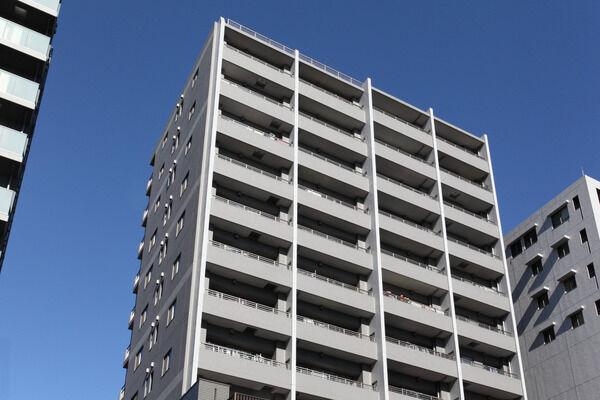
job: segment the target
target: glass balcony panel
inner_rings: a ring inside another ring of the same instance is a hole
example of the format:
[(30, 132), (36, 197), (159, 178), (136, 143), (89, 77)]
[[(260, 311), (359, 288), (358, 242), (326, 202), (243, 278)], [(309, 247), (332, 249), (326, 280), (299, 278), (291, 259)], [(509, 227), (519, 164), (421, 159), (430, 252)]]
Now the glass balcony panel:
[(32, 104), (30, 108), (34, 108), (37, 99), (39, 84), (2, 70), (0, 70), (0, 95), (4, 93), (18, 98)]
[(28, 49), (41, 54), (45, 60), (48, 53), (48, 49), (50, 44), (50, 38), (46, 36), (3, 18), (0, 18), (0, 40), (8, 42), (14, 45)]
[(52, 10), (57, 15), (61, 1), (62, 0), (21, 0), (22, 2), (36, 6), (40, 6), (44, 8)]
[(14, 191), (4, 188), (0, 188), (0, 220), (4, 220), (4, 221), (8, 220), (8, 216), (10, 213), (13, 204), (15, 193)]
[(22, 159), (26, 146), (28, 140), (27, 135), (21, 132), (2, 126), (0, 126), (0, 153), (5, 152), (12, 153), (19, 162)]

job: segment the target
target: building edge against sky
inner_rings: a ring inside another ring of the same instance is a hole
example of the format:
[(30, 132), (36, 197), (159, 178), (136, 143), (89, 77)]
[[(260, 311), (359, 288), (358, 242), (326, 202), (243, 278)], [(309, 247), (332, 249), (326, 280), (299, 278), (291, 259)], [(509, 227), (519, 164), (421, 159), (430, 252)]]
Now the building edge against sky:
[(52, 54), (51, 42), (56, 29), (58, 15), (61, 4), (61, 0), (3, 0), (0, 5), (0, 271), (2, 266), (31, 142), (33, 135)]
[(132, 287), (137, 301), (130, 315), (131, 342), (123, 358), (127, 378), (119, 399), (159, 398), (164, 399), (194, 398), (279, 399), (413, 399), (526, 399), (494, 182), (486, 136), (479, 138), (433, 116), (371, 86), (371, 80), (358, 81), (232, 21), (216, 21), (150, 160), (154, 170), (147, 184), (148, 206), (141, 219), (146, 230), (138, 250), (141, 267)]
[(505, 236), (506, 250), (511, 281), (527, 387), (531, 399), (562, 399), (585, 400), (597, 397), (600, 384), (600, 371), (597, 366), (600, 355), (600, 294), (596, 272), (600, 266), (600, 182), (587, 176), (582, 176)]

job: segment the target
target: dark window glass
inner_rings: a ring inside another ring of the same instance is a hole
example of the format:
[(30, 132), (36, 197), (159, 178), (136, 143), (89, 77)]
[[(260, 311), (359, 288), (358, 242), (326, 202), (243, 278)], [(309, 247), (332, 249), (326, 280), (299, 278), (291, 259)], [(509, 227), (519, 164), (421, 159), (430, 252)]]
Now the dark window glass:
[(579, 210), (580, 208), (580, 202), (578, 196), (575, 196), (573, 199), (574, 208), (575, 210)]
[(530, 267), (532, 272), (532, 273), (534, 276), (540, 273), (543, 269), (542, 263), (539, 259), (532, 263)]
[(568, 221), (569, 217), (569, 215), (568, 210), (566, 206), (563, 206), (562, 208), (553, 214), (552, 213), (551, 219), (553, 228), (556, 228), (567, 221)]
[(582, 243), (586, 243), (588, 240), (587, 233), (585, 229), (584, 229), (580, 231), (580, 235), (581, 241)]
[(511, 254), (513, 258), (517, 256), (522, 253), (522, 247), (520, 238), (514, 242), (510, 245)]
[(595, 269), (593, 263), (590, 263), (587, 267), (589, 278), (592, 278), (596, 276), (595, 271)]
[(554, 340), (555, 338), (554, 326), (549, 328), (545, 329), (542, 333), (545, 345), (546, 344), (547, 344)]
[(576, 280), (574, 275), (564, 280), (563, 283), (564, 287), (566, 292), (569, 292), (577, 288), (577, 285)]
[(544, 292), (544, 293), (538, 296), (537, 299), (538, 309), (541, 309), (548, 305), (549, 301), (549, 300), (547, 292)]
[(524, 234), (523, 237), (525, 248), (529, 248), (530, 247), (537, 242), (537, 234), (535, 228), (534, 228)]
[(568, 244), (568, 242), (566, 242), (558, 247), (557, 248), (557, 253), (559, 258), (562, 258), (569, 254), (570, 252)]
[(584, 320), (583, 313), (581, 310), (570, 316), (572, 327), (574, 329), (584, 324)]

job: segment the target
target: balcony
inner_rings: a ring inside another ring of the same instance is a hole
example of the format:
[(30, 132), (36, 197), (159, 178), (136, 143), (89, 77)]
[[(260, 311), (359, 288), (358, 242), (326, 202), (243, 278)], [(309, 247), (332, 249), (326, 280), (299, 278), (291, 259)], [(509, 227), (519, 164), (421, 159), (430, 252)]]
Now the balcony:
[[(400, 148), (377, 139), (375, 139), (375, 151), (378, 157), (385, 159), (388, 163), (401, 166), (421, 175), (423, 175), (432, 180), (436, 180), (436, 173), (434, 165), (423, 158), (408, 152)], [(384, 167), (383, 163), (381, 163), (380, 167)]]
[(321, 173), (325, 171), (327, 176), (337, 181), (351, 185), (366, 194), (369, 189), (369, 183), (365, 173), (335, 161), (325, 156), (303, 148), (299, 148), (299, 164), (308, 169), (315, 170)]
[(385, 312), (403, 318), (419, 322), (433, 328), (447, 332), (452, 332), (452, 322), (447, 311), (444, 311), (436, 306), (430, 306), (416, 302), (404, 296), (400, 296), (387, 291), (384, 294), (384, 306)]
[(413, 140), (421, 143), (429, 147), (433, 147), (433, 140), (431, 134), (420, 127), (412, 124), (392, 114), (380, 109), (373, 107), (373, 118), (375, 122), (388, 129), (399, 133)]
[(454, 221), (470, 229), (484, 234), (493, 238), (499, 238), (499, 233), (498, 226), (490, 219), (486, 216), (472, 212), (458, 205), (456, 205), (444, 200), (444, 205), (445, 215), (447, 219)]
[(461, 193), (462, 193), (486, 203), (490, 205), (494, 205), (494, 197), (490, 188), (485, 183), (473, 181), (462, 176), (456, 173), (440, 167), (441, 179), (443, 184), (447, 185)]
[(442, 353), (423, 346), (419, 346), (409, 342), (390, 337), (386, 337), (387, 347), (387, 357), (395, 363), (408, 365), (418, 371), (419, 376), (423, 376), (430, 380), (441, 380), (448, 376), (455, 378), (457, 377), (457, 369), (454, 355)]
[(494, 398), (511, 399), (522, 395), (522, 388), (520, 379), (518, 375), (489, 366), (479, 362), (469, 360), (462, 358), (462, 365), (463, 380), (467, 383), (470, 391), (479, 393), (488, 396), (493, 396)]
[(364, 138), (359, 133), (346, 130), (303, 112), (299, 110), (299, 127), (304, 137), (304, 132), (311, 136), (315, 137), (310, 139), (313, 142), (312, 147), (326, 149), (333, 153), (344, 152), (351, 152), (355, 155), (366, 157), (367, 153), (367, 149)]
[(9, 189), (4, 188), (0, 186), (0, 220), (5, 222), (9, 219), (13, 206), (15, 196), (15, 192)]
[(61, 3), (61, 0), (18, 0), (22, 3), (27, 4), (40, 10), (55, 17), (59, 16), (58, 15)]
[[(320, 112), (323, 113), (331, 112), (340, 113), (359, 122), (364, 123), (365, 121), (365, 114), (361, 105), (338, 95), (306, 80), (300, 78), (299, 91), (300, 94), (309, 98), (320, 105)], [(325, 108), (331, 109), (325, 112)]]
[(48, 58), (50, 49), (50, 38), (46, 36), (8, 20), (0, 17), (0, 44), (7, 46), (45, 62)]
[(36, 109), (39, 90), (39, 84), (8, 72), (0, 69), (0, 97), (12, 102), (32, 110)]
[(489, 251), (487, 251), (456, 238), (448, 236), (448, 250), (451, 255), (466, 261), (470, 263), (475, 264), (481, 268), (487, 269), (499, 275), (504, 274), (504, 267), (502, 259), (498, 256)]
[(498, 317), (505, 315), (510, 312), (510, 307), (509, 300), (506, 294), (497, 289), (480, 284), (453, 274), (452, 276), (453, 282), (453, 290), (456, 295), (455, 304), (463, 308), (482, 313), (489, 316)]
[(383, 218), (380, 218), (380, 228), (396, 236), (403, 237), (409, 241), (418, 243), (419, 246), (427, 246), (438, 251), (443, 252), (444, 248), (443, 240), (441, 236), (441, 232), (437, 232), (427, 227), (418, 224), (391, 213), (379, 209), (379, 215)]
[(129, 360), (130, 354), (130, 346), (128, 346), (125, 351), (123, 359), (123, 368), (127, 368)]
[(489, 174), (489, 168), (487, 160), (477, 152), (467, 147), (456, 144), (442, 137), (437, 136), (438, 141), (437, 145), (438, 151), (447, 155), (458, 161), (468, 168), (475, 169)]
[(415, 399), (422, 400), (443, 400), (441, 397), (433, 396), (411, 390), (403, 388), (392, 386), (388, 386), (389, 394), (389, 400), (411, 400)]
[(422, 208), (439, 215), (440, 211), (439, 203), (436, 196), (430, 195), (428, 190), (424, 188), (420, 190), (415, 188), (414, 187), (377, 172), (378, 182), (378, 190), (392, 197), (400, 199), (408, 203), (418, 205)]
[(496, 327), (483, 323), (475, 321), (460, 315), (456, 315), (457, 323), (457, 330), (460, 337), (461, 345), (467, 345), (474, 341), (478, 343), (478, 350), (500, 357), (508, 357), (516, 352), (515, 341), (512, 333)]
[(320, 213), (325, 213), (334, 218), (343, 220), (350, 224), (356, 225), (366, 230), (370, 230), (371, 222), (368, 211), (349, 203), (299, 184), (298, 187), (298, 202), (303, 206), (314, 210)]
[(375, 400), (379, 398), (377, 393), (372, 385), (363, 383), (358, 381), (338, 376), (324, 372), (298, 366), (297, 369), (297, 391), (306, 394), (326, 399), (350, 399)]

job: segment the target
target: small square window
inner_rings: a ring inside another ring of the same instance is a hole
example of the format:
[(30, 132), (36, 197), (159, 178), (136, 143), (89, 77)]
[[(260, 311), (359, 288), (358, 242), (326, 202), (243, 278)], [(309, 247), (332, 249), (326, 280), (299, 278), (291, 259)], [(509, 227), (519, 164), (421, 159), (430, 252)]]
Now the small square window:
[(543, 339), (545, 344), (548, 344), (554, 340), (555, 340), (555, 336), (554, 327), (552, 326), (542, 331), (542, 333)]
[(517, 256), (522, 253), (522, 247), (521, 240), (519, 237), (519, 239), (515, 241), (510, 245), (511, 255), (513, 258)]
[(149, 337), (148, 350), (151, 350), (156, 343), (157, 343), (158, 335), (158, 326), (153, 326)]
[(158, 174), (158, 178), (161, 179), (164, 173), (164, 163), (163, 163), (160, 169)]
[(584, 243), (588, 242), (588, 238), (587, 233), (585, 229), (582, 229), (580, 232), (580, 238), (582, 243)]
[(566, 206), (564, 206), (559, 210), (551, 215), (551, 219), (553, 228), (556, 228), (564, 223), (569, 220), (569, 215), (568, 210)]
[(180, 266), (180, 261), (181, 255), (179, 255), (176, 259), (172, 266), (172, 270), (171, 279), (175, 279), (173, 278), (178, 274)]
[(530, 247), (537, 242), (537, 234), (535, 228), (527, 232), (523, 235), (523, 239), (525, 248), (529, 248)]
[(575, 276), (573, 275), (563, 281), (563, 285), (565, 289), (565, 292), (569, 292), (577, 288), (577, 285)]
[(150, 266), (150, 267), (145, 275), (144, 280), (144, 289), (145, 289), (151, 280), (152, 274), (152, 272), (153, 266)]
[(191, 148), (192, 142), (192, 138), (190, 137), (191, 138), (187, 141), (185, 149), (185, 154), (186, 156)]
[(156, 286), (154, 294), (154, 305), (158, 305), (157, 304), (160, 300), (162, 297), (164, 286), (164, 284), (162, 280), (156, 285)]
[(154, 233), (152, 235), (149, 243), (148, 252), (150, 252), (154, 245), (155, 245), (156, 241), (157, 230), (155, 229)]
[(191, 120), (193, 115), (194, 115), (195, 111), (195, 107), (196, 103), (194, 102), (190, 108), (188, 118), (188, 120)]
[(169, 308), (167, 314), (167, 326), (172, 322), (175, 316), (176, 308), (176, 301), (174, 301)]
[(589, 278), (594, 278), (596, 276), (595, 271), (595, 269), (593, 263), (591, 263), (587, 265), (588, 274)]
[(535, 276), (539, 274), (543, 269), (543, 266), (541, 260), (537, 259), (539, 260), (534, 261), (530, 266), (531, 271), (533, 276)]
[(138, 392), (136, 392), (131, 398), (131, 400), (138, 400)]
[(143, 325), (147, 319), (148, 310), (148, 306), (146, 306), (140, 315), (139, 326), (139, 327), (143, 326)]
[(595, 304), (597, 315), (600, 315), (600, 299), (596, 301)]
[(578, 196), (576, 196), (573, 198), (573, 202), (574, 208), (575, 210), (579, 210), (580, 208), (580, 202)]
[(140, 348), (140, 349), (136, 354), (134, 361), (134, 371), (138, 368), (141, 363), (142, 359), (142, 354), (143, 348)]
[(176, 230), (176, 237), (180, 233), (184, 226), (185, 211), (181, 216), (177, 223)]
[(566, 242), (557, 247), (557, 253), (559, 258), (563, 258), (569, 254), (570, 252), (568, 242)]
[(164, 356), (162, 364), (162, 375), (163, 375), (169, 370), (171, 361), (171, 350), (169, 350), (165, 356)]
[(169, 133), (167, 132), (166, 132), (164, 137), (163, 138), (162, 143), (162, 147), (163, 149), (166, 144), (168, 140)]
[(186, 190), (187, 190), (188, 185), (189, 171), (184, 178), (181, 183), (180, 190), (180, 195), (181, 197)]
[(154, 206), (154, 212), (156, 212), (160, 205), (160, 195), (156, 200)]
[(541, 309), (548, 305), (549, 301), (548, 295), (547, 292), (544, 292), (536, 298), (538, 306), (538, 309)]
[(573, 329), (575, 329), (580, 326), (584, 324), (583, 310), (581, 310), (571, 315), (570, 317), (572, 328)]
[(199, 70), (197, 68), (193, 76), (192, 81), (192, 85), (191, 83), (192, 88), (194, 87), (197, 81), (198, 77)]
[(144, 397), (146, 397), (152, 391), (153, 383), (153, 371), (147, 373), (144, 380)]

